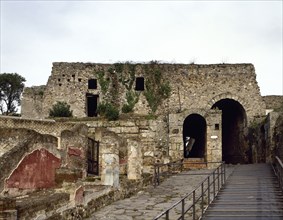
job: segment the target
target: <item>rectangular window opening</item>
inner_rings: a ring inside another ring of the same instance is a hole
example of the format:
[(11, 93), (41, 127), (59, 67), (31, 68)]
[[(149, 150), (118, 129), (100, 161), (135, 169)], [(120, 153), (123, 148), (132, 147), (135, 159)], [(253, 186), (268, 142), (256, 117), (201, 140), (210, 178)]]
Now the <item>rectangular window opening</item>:
[(144, 91), (144, 77), (136, 77), (136, 83), (135, 90), (138, 91)]
[(88, 89), (97, 89), (97, 79), (89, 79), (88, 82)]
[(215, 126), (215, 130), (219, 130), (220, 127), (219, 124), (215, 124), (214, 128)]

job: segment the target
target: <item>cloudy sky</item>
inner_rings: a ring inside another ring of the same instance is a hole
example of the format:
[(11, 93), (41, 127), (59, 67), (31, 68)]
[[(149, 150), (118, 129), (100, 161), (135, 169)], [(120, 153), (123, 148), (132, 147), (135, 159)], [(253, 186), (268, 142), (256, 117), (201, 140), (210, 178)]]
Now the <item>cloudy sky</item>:
[(1, 0), (1, 72), (16, 72), (25, 77), (27, 86), (46, 84), (52, 68), (52, 62), (97, 62), (109, 63), (129, 61), (144, 62), (155, 60), (167, 62), (206, 64), (219, 63), (253, 63), (255, 67), (258, 81), (262, 95), (283, 95), (282, 58), (282, 0), (272, 1), (178, 1), (117, 1), (46, 1)]

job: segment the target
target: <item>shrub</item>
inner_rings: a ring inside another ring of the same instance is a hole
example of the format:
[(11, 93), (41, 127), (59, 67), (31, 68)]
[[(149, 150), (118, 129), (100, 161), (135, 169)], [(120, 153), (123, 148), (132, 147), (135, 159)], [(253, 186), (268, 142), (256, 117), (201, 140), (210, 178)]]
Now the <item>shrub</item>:
[(128, 104), (124, 104), (122, 108), (122, 112), (125, 113), (127, 113), (132, 112), (133, 108), (129, 105)]
[(58, 102), (52, 106), (52, 107), (49, 111), (49, 116), (52, 117), (72, 117), (72, 111), (70, 109), (70, 105), (69, 105), (65, 102), (56, 101)]
[(122, 108), (122, 112), (124, 113), (128, 113), (133, 111), (135, 104), (138, 102), (139, 98), (139, 94), (131, 91), (128, 91), (126, 94), (127, 104), (124, 104)]
[(101, 116), (105, 116), (108, 120), (117, 120), (119, 117), (119, 110), (116, 108), (110, 103), (106, 102), (103, 102), (99, 104), (97, 109), (97, 113), (101, 115)]

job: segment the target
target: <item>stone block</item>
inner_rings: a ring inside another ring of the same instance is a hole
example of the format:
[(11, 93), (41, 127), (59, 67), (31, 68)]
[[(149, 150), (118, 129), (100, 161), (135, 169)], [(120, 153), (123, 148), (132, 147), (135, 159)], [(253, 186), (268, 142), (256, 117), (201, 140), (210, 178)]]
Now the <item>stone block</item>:
[(128, 175), (128, 179), (140, 179), (142, 174), (142, 157), (141, 150), (139, 142), (138, 142), (134, 140), (128, 140), (128, 169), (127, 173)]

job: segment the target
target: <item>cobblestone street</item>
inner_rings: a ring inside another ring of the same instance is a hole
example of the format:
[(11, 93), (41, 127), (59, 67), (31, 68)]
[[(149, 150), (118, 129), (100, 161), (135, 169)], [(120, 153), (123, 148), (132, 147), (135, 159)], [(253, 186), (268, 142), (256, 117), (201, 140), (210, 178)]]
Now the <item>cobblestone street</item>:
[[(155, 188), (152, 186), (148, 187), (145, 191), (141, 191), (136, 195), (129, 198), (123, 200), (117, 201), (101, 209), (93, 214), (88, 220), (145, 220), (152, 219), (165, 209), (169, 207), (176, 202), (186, 194), (190, 192), (198, 186), (207, 176), (213, 170), (196, 170), (192, 171), (188, 171), (184, 172), (180, 175), (175, 175), (167, 179), (163, 182), (159, 186)], [(234, 167), (228, 167), (226, 171), (228, 174), (231, 173)], [(194, 175), (201, 173), (205, 175)], [(192, 174), (190, 175), (183, 175), (184, 174)]]

